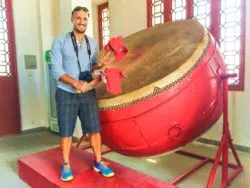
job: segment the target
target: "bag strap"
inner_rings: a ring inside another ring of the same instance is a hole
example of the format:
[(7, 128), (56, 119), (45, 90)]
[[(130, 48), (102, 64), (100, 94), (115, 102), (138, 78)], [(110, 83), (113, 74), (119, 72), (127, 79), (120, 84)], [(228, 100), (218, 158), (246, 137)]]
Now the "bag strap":
[[(75, 36), (72, 30), (71, 34), (71, 38), (75, 53), (76, 53), (78, 66), (79, 70), (79, 72), (81, 72), (81, 68), (79, 60), (78, 51), (78, 49)], [(87, 50), (89, 58), (90, 67), (90, 71), (92, 71), (91, 55), (91, 50), (90, 46), (89, 41), (86, 35), (84, 35), (85, 37), (87, 48)]]

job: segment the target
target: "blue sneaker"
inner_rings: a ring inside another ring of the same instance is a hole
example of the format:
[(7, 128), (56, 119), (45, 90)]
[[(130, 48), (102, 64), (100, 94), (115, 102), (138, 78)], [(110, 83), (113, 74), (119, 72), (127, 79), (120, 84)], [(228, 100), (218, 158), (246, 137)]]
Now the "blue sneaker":
[(96, 172), (100, 172), (103, 176), (107, 177), (111, 177), (114, 176), (114, 171), (110, 168), (108, 166), (109, 164), (105, 162), (102, 161), (98, 163), (95, 161), (94, 160), (94, 164), (93, 168)]
[(69, 181), (73, 180), (73, 176), (71, 168), (69, 164), (67, 163), (66, 163), (62, 165), (61, 174), (61, 180), (64, 181)]

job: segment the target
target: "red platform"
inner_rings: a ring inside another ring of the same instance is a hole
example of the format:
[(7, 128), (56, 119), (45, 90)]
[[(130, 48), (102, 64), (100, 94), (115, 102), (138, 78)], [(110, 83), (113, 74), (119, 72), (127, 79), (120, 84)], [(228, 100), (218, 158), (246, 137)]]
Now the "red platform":
[(62, 182), (60, 179), (60, 172), (62, 161), (60, 161), (62, 157), (61, 156), (60, 148), (57, 148), (42, 152), (23, 157), (19, 159), (18, 164), (19, 176), (29, 185), (34, 188), (53, 188), (57, 187), (70, 188), (114, 188), (176, 188), (174, 186), (162, 181), (119, 164), (109, 160), (106, 160), (110, 163), (116, 174), (113, 178), (106, 178), (92, 170), (93, 158), (92, 154), (84, 150), (78, 148), (72, 147), (71, 154), (71, 158), (72, 168), (74, 175), (74, 180), (69, 183)]

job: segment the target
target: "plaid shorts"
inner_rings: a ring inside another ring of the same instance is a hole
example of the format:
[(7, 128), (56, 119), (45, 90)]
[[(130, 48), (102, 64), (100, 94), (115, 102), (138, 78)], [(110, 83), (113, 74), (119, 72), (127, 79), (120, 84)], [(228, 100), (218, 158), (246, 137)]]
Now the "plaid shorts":
[(58, 120), (59, 130), (61, 137), (68, 137), (72, 136), (75, 128), (77, 116), (78, 116), (81, 122), (81, 123), (83, 134), (92, 134), (100, 132), (100, 125), (99, 110), (97, 104), (97, 102), (94, 89), (86, 93), (81, 94), (71, 93), (63, 90), (57, 87), (55, 99), (56, 97), (56, 104)]

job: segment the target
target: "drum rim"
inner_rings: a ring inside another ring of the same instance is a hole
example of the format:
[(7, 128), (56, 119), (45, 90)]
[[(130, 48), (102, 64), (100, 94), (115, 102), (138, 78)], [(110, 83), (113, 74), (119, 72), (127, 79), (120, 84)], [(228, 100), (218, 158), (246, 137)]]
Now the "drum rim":
[(196, 48), (190, 57), (175, 71), (166, 76), (165, 77), (154, 82), (141, 88), (126, 94), (111, 98), (107, 99), (102, 99), (98, 100), (98, 104), (99, 108), (101, 111), (108, 110), (113, 110), (121, 108), (125, 108), (129, 106), (133, 105), (146, 100), (150, 98), (158, 95), (174, 86), (181, 81), (186, 77), (199, 65), (200, 61), (200, 59), (204, 53), (206, 53), (207, 50), (211, 39), (211, 37), (208, 31), (204, 28), (204, 35), (202, 41), (198, 44)]

